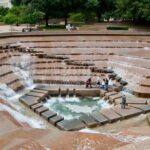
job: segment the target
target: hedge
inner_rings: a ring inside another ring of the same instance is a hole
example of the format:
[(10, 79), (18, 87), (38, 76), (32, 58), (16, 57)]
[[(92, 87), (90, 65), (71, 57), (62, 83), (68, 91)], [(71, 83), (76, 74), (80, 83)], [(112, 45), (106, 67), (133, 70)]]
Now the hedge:
[(128, 30), (130, 28), (126, 26), (109, 26), (108, 25), (107, 30)]

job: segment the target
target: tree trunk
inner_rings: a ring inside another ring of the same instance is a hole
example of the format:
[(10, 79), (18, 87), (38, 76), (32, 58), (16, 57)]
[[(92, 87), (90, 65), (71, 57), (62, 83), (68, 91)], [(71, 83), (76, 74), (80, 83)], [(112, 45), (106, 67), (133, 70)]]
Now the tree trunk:
[(46, 14), (45, 19), (45, 27), (48, 27), (49, 25), (49, 21), (48, 23), (49, 18)]
[(64, 19), (66, 20), (64, 20), (65, 22), (65, 27), (68, 23), (67, 17), (66, 15)]
[(98, 11), (97, 14), (97, 20), (99, 24), (101, 21), (101, 15)]

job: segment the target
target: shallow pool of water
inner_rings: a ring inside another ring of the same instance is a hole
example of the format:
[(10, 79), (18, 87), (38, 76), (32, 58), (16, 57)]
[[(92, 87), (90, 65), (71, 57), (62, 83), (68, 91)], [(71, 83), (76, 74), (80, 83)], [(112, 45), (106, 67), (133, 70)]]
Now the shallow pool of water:
[(75, 97), (51, 97), (51, 98), (47, 100), (47, 101), (44, 105), (52, 110), (56, 112), (62, 116), (66, 119), (78, 118), (79, 117), (85, 113), (90, 113), (94, 111), (99, 110), (106, 108), (109, 108), (110, 106), (107, 102), (98, 97), (85, 97), (81, 98)]

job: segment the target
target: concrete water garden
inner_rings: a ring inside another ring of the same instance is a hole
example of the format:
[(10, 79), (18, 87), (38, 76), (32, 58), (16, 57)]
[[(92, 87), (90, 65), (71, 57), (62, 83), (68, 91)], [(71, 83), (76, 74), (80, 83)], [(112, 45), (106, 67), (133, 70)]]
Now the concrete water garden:
[[(150, 111), (150, 87), (149, 80), (150, 72), (149, 64), (150, 52), (149, 54), (150, 40), (149, 33), (131, 32), (122, 33), (119, 31), (115, 33), (109, 32), (104, 33), (98, 32), (77, 32), (70, 33), (61, 31), (53, 33), (36, 33), (17, 34), (12, 37), (9, 34), (1, 36), (0, 65), (0, 97), (1, 95), (0, 105), (1, 119), (5, 120), (0, 126), (2, 131), (6, 125), (9, 125), (6, 131), (1, 132), (0, 137), (0, 142), (5, 141), (1, 147), (7, 146), (11, 146), (9, 138), (15, 135), (17, 145), (25, 145), (25, 143), (31, 143), (31, 145), (38, 145), (54, 149), (77, 149), (78, 144), (82, 149), (85, 145), (89, 148), (95, 147), (97, 149), (104, 144), (103, 149), (109, 149), (118, 148), (131, 142), (126, 136), (133, 135), (135, 140), (140, 136), (144, 136), (137, 142), (142, 142), (150, 136), (149, 131), (144, 131), (149, 129), (146, 119)], [(114, 79), (115, 85), (107, 91), (99, 88), (96, 84), (96, 78), (97, 74), (102, 79), (108, 76)], [(124, 93), (126, 95), (128, 106), (122, 111), (120, 104), (122, 100), (121, 98)], [(85, 88), (85, 81), (92, 76), (93, 88)], [(84, 128), (91, 128), (91, 130), (81, 130), (84, 132), (91, 132), (93, 133), (71, 132), (67, 132), (63, 131), (76, 131)], [(119, 136), (110, 136), (111, 132), (119, 133)], [(16, 138), (24, 136), (24, 140), (20, 142)], [(126, 142), (118, 137), (125, 136)], [(136, 126), (137, 122), (140, 122), (141, 128)], [(59, 145), (55, 142), (63, 138)], [(45, 128), (45, 130), (37, 129), (33, 129), (36, 128)], [(21, 129), (25, 127), (29, 130)], [(29, 136), (32, 140), (28, 141)], [(139, 133), (140, 128), (142, 133)], [(100, 142), (97, 145), (96, 141)], [(30, 135), (28, 131), (31, 131)], [(91, 99), (87, 97), (92, 97)]]

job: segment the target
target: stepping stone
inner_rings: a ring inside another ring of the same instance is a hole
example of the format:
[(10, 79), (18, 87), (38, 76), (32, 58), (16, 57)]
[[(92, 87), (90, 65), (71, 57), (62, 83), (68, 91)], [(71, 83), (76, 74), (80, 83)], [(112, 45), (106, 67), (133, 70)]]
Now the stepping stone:
[(73, 119), (69, 120), (63, 120), (57, 123), (58, 128), (59, 128), (66, 131), (74, 131), (79, 130), (85, 127), (84, 123), (81, 121), (77, 119)]
[(41, 93), (43, 93), (47, 95), (48, 93), (48, 91), (41, 90), (35, 89), (34, 89), (29, 92)]
[[(22, 102), (23, 104), (27, 105), (28, 107), (31, 107), (32, 105), (38, 104), (39, 102), (37, 99), (31, 99), (31, 97), (30, 98), (29, 97), (25, 97), (25, 100), (24, 97), (19, 98), (20, 101)], [(29, 98), (29, 99), (28, 98)]]
[(100, 90), (100, 95), (101, 97), (105, 96), (105, 94), (109, 92), (110, 91), (108, 91), (101, 89)]
[(41, 103), (36, 104), (31, 106), (31, 109), (34, 111), (39, 108), (43, 106), (43, 103), (39, 102)]
[(43, 93), (30, 92), (25, 95), (36, 97), (39, 97), (41, 100), (45, 98), (45, 94)]
[(80, 117), (78, 118), (88, 126), (86, 127), (94, 127), (98, 125), (98, 123), (92, 116), (84, 114), (84, 115)]
[(128, 106), (127, 105), (126, 109), (121, 109), (121, 105), (117, 106), (116, 106), (112, 108), (115, 112), (122, 116), (122, 118), (127, 118), (132, 117), (136, 115), (141, 114), (143, 111), (139, 109)]
[(48, 120), (53, 117), (57, 115), (58, 114), (50, 110), (49, 110), (47, 111), (46, 111), (42, 113), (41, 112), (41, 116), (45, 118), (47, 120)]
[(113, 103), (114, 101), (115, 103), (115, 100), (122, 97), (122, 94), (119, 93), (115, 95), (112, 95), (109, 97), (109, 101)]
[(33, 100), (40, 101), (40, 98), (38, 97), (36, 97), (24, 95), (25, 96), (20, 97), (19, 99), (20, 101), (27, 100)]
[(39, 90), (41, 90), (49, 92), (50, 95), (53, 96), (58, 96), (59, 92), (58, 94), (59, 89), (58, 88), (54, 89), (53, 87), (47, 86), (38, 86), (34, 89)]
[(109, 122), (112, 122), (117, 121), (121, 119), (121, 116), (115, 112), (115, 111), (110, 108), (111, 109), (104, 109), (100, 111), (101, 114), (105, 116), (105, 117), (109, 119)]
[(35, 110), (40, 116), (41, 114), (42, 113), (48, 110), (48, 108), (43, 106), (44, 107), (41, 107)]
[(150, 112), (150, 105), (142, 105), (130, 104), (129, 106), (139, 109), (146, 113), (149, 112)]
[(110, 96), (115, 95), (118, 93), (116, 92), (109, 92), (105, 94), (105, 98), (108, 99), (109, 99)]
[(109, 119), (105, 117), (99, 112), (96, 111), (90, 114), (96, 121), (98, 121), (100, 124), (104, 124), (109, 122)]
[(59, 115), (58, 115), (56, 116), (55, 116), (49, 119), (49, 122), (56, 126), (57, 123), (65, 119), (63, 118), (65, 117), (63, 117)]

